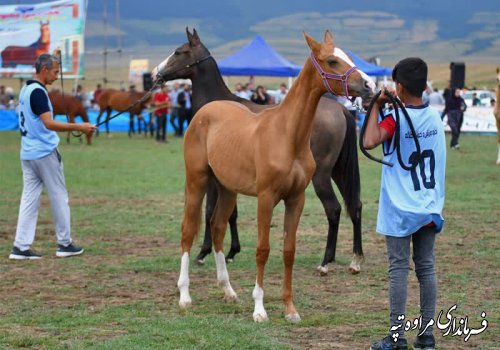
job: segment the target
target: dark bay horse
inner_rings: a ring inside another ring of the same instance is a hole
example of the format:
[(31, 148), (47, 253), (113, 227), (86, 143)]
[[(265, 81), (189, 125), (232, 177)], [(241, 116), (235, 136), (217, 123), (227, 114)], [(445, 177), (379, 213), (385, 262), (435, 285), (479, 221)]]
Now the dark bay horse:
[[(360, 180), (358, 162), (355, 119), (343, 106), (326, 95), (321, 98), (316, 111), (311, 138), (311, 148), (316, 164), (316, 170), (312, 180), (316, 193), (323, 205), (329, 225), (326, 248), (323, 259), (318, 268), (321, 274), (327, 274), (329, 262), (335, 261), (336, 247), (341, 210), (341, 206), (336, 197), (331, 182), (331, 178), (336, 183), (344, 200), (353, 225), (353, 259), (349, 269), (352, 273), (358, 273), (363, 259), (361, 221)], [(257, 112), (270, 107), (259, 105), (236, 96), (229, 91), (220, 74), (217, 64), (201, 41), (195, 29), (192, 34), (186, 29), (188, 42), (176, 49), (174, 53), (153, 71), (154, 78), (158, 75), (165, 81), (183, 78), (192, 80), (192, 104), (194, 113), (207, 103), (218, 100), (227, 100), (242, 103), (252, 111)], [(205, 256), (211, 252), (212, 246), (210, 223), (217, 200), (217, 193), (215, 181), (211, 180), (208, 185), (205, 216), (205, 232), (203, 245), (197, 259), (198, 263), (203, 263)], [(240, 250), (236, 221), (237, 211), (236, 206), (229, 220), (231, 236), (231, 248), (225, 259), (230, 262)]]
[[(282, 293), (285, 309), (285, 319), (291, 322), (297, 322), (301, 320), (293, 301), (292, 280), (296, 246), (296, 233), (305, 200), (305, 190), (313, 176), (316, 166), (310, 147), (310, 141), (316, 108), (322, 95), (328, 90), (340, 95), (373, 97), (374, 83), (353, 67), (351, 62), (344, 60), (335, 47), (331, 33), (327, 30), (322, 43), (303, 33), (311, 53), (288, 95), (280, 105), (255, 113), (242, 104), (232, 101), (212, 101), (198, 110), (186, 132), (184, 142), (184, 153), (186, 176), (185, 203), (181, 244), (181, 269), (178, 284), (180, 295), (179, 305), (183, 308), (192, 305), (189, 290), (189, 254), (201, 220), (201, 208), (210, 177), (214, 176), (217, 187), (218, 197), (211, 224), (218, 283), (224, 292), (224, 298), (230, 302), (238, 298), (231, 286), (223, 252), (223, 242), (228, 220), (234, 209), (238, 193), (257, 197), (258, 234), (256, 256), (257, 273), (255, 286), (252, 295), (255, 303), (253, 318), (256, 323), (269, 320), (263, 303), (264, 291), (264, 269), (270, 253), (269, 234), (273, 209), (282, 199), (285, 205), (283, 258), (284, 262), (284, 276)], [(322, 81), (322, 73), (330, 80)]]
[[(147, 106), (150, 102), (150, 98), (138, 104), (129, 110), (127, 109), (147, 94), (146, 92), (130, 91), (122, 91), (114, 89), (105, 89), (99, 97), (98, 102), (100, 110), (97, 120), (97, 124), (99, 124), (102, 115), (106, 110), (106, 132), (109, 136), (109, 118), (112, 111), (113, 110), (120, 112), (126, 111), (128, 110), (130, 118), (128, 135), (131, 136), (135, 133), (134, 122), (134, 116), (137, 116), (138, 120), (138, 132), (141, 133), (141, 124), (144, 124), (144, 130), (146, 133), (146, 122), (144, 121), (141, 113)], [(95, 136), (99, 135), (98, 129)]]
[[(67, 116), (69, 122), (74, 123), (77, 116), (81, 117), (84, 122), (89, 122), (88, 116), (82, 102), (75, 97), (70, 95), (62, 95), (58, 90), (54, 90), (49, 92), (49, 96), (51, 103), (53, 107), (53, 115), (63, 115)], [(91, 141), (92, 135), (87, 135), (87, 144), (91, 146)], [(67, 137), (67, 143), (70, 143), (71, 132), (68, 132)]]
[(49, 21), (45, 22), (40, 21), (40, 36), (36, 42), (28, 46), (8, 46), (1, 52), (2, 62), (2, 67), (15, 67), (20, 64), (29, 65), (34, 65), (37, 57), (42, 54), (49, 52), (50, 42), (50, 32)]

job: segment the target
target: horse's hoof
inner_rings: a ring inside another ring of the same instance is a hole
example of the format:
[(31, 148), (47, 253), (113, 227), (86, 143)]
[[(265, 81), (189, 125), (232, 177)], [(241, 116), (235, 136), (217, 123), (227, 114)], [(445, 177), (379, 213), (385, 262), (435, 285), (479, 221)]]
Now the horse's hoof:
[(191, 307), (192, 303), (191, 299), (187, 299), (185, 300), (180, 300), (179, 303), (179, 307), (182, 309), (186, 309)]
[(301, 321), (301, 319), (298, 313), (297, 314), (296, 312), (291, 314), (285, 315), (285, 319), (290, 322), (295, 323), (297, 323)]
[(202, 266), (205, 264), (205, 259), (196, 259), (196, 261), (197, 265)]
[(236, 293), (229, 295), (224, 295), (224, 299), (223, 297), (224, 302), (229, 303), (234, 303), (238, 302), (238, 298)]
[(317, 271), (319, 272), (320, 276), (326, 276), (328, 273), (328, 267), (327, 265), (323, 266), (321, 266), (321, 265), (317, 267)]
[(262, 314), (258, 313), (253, 315), (254, 322), (259, 323), (268, 322), (269, 320), (267, 314), (267, 313)]
[(360, 265), (359, 263), (351, 262), (351, 265), (349, 267), (349, 272), (352, 274), (359, 274), (360, 272)]
[(226, 263), (230, 263), (234, 262), (234, 259), (232, 258), (226, 258)]

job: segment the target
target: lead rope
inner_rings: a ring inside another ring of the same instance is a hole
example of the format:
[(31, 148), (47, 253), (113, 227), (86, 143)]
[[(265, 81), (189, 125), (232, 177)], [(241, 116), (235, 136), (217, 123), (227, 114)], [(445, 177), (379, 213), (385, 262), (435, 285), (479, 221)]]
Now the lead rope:
[[(64, 86), (63, 81), (63, 74), (62, 59), (62, 55), (60, 50), (59, 49), (55, 52), (58, 54), (59, 61), (61, 88), (62, 99), (64, 106), (65, 112), (65, 116), (68, 123), (70, 123), (70, 121), (69, 117), (67, 113), (67, 104), (65, 100)], [(71, 131), (71, 134), (75, 137), (80, 138), (83, 134), (83, 132), (80, 132), (76, 133), (75, 131)]]
[[(421, 157), (421, 150), (417, 135), (412, 122), (406, 109), (401, 101), (386, 90), (385, 92), (390, 102), (395, 107), (395, 121), (394, 148), (396, 149), (398, 161), (402, 168), (408, 171), (415, 169), (419, 162)], [(416, 156), (410, 160), (411, 164), (407, 166), (402, 159), (400, 147), (400, 120), (399, 109), (401, 109), (410, 129), (411, 134), (415, 144), (416, 152)], [(392, 163), (376, 158), (369, 153), (364, 146), (363, 141), (364, 135), (369, 118), (375, 102), (383, 91), (379, 91), (373, 98), (366, 113), (365, 118), (360, 133), (359, 142), (359, 146), (363, 154), (369, 159), (391, 167), (394, 167)], [(383, 117), (383, 111), (381, 106), (378, 113)]]

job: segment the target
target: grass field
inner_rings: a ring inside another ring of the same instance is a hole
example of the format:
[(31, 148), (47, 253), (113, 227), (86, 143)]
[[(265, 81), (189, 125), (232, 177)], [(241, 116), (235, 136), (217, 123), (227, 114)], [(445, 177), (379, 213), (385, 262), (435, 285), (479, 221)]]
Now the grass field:
[[(239, 196), (239, 223), (242, 251), (228, 268), (233, 286), (240, 299), (237, 304), (225, 304), (217, 284), (213, 257), (209, 256), (204, 267), (191, 264), (191, 292), (194, 307), (186, 311), (179, 310), (176, 284), (180, 265), (180, 226), (183, 210), (184, 185), (182, 143), (178, 138), (170, 138), (170, 143), (159, 145), (141, 136), (130, 139), (124, 134), (114, 134), (112, 138), (99, 137), (90, 148), (73, 139), (71, 144), (61, 143), (72, 214), (73, 239), (87, 249), (84, 256), (60, 260), (55, 258), (55, 238), (47, 195), (43, 194), (34, 249), (43, 254), (43, 260), (15, 263), (7, 258), (14, 238), (22, 183), (19, 155), (19, 133), (3, 131), (0, 135), (0, 349), (364, 349), (387, 332), (388, 304), (385, 241), (374, 231), (380, 178), (380, 165), (360, 156), (363, 209), (363, 224), (365, 261), (359, 275), (348, 274), (352, 245), (351, 223), (346, 216), (342, 214), (336, 264), (331, 265), (329, 276), (321, 277), (314, 270), (321, 260), (326, 238), (327, 222), (321, 205), (310, 185), (298, 233), (298, 247), (294, 272), (295, 304), (302, 318), (300, 324), (289, 324), (284, 319), (281, 298), (282, 268), (282, 204), (276, 206), (271, 235), (271, 253), (265, 276), (265, 305), (271, 322), (256, 325), (252, 320), (253, 302), (251, 295), (255, 279), (256, 208), (255, 198)], [(484, 332), (465, 341), (463, 336), (441, 336), (445, 332), (436, 330), (439, 349), (499, 349), (500, 293), (500, 255), (498, 235), (500, 227), (500, 166), (495, 165), (497, 146), (496, 137), (463, 135), (460, 141), (462, 150), (448, 153), (444, 233), (438, 235), (436, 251), (439, 292), (437, 310), (447, 310), (457, 303), (453, 316), (458, 320), (467, 316), (470, 328), (480, 329), (481, 312), (485, 311), (489, 326)], [(418, 318), (418, 284), (411, 270), (407, 319)], [(202, 240), (198, 240), (192, 255), (197, 254)], [(408, 336), (411, 341), (417, 331), (408, 331)]]

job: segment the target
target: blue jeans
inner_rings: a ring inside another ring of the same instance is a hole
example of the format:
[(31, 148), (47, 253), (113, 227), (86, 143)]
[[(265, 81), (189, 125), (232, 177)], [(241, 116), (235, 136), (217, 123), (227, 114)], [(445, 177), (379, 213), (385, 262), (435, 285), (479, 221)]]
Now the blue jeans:
[[(426, 326), (430, 319), (434, 319), (437, 293), (437, 280), (435, 270), (435, 262), (434, 245), (436, 233), (435, 229), (430, 227), (423, 227), (413, 234), (405, 237), (400, 237), (386, 236), (389, 268), (389, 277), (390, 281), (389, 286), (390, 320), (391, 327), (399, 325), (403, 325), (398, 329), (389, 333), (399, 333), (400, 338), (404, 338), (404, 325), (406, 321), (412, 322), (406, 314), (407, 291), (409, 266), (410, 248), (410, 242), (413, 242), (413, 259), (415, 266), (415, 271), (419, 282), (420, 290), (420, 311), (422, 318), (422, 329)], [(432, 334), (432, 326), (425, 331), (425, 334)], [(397, 320), (400, 315), (406, 315), (405, 320)]]

